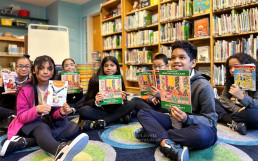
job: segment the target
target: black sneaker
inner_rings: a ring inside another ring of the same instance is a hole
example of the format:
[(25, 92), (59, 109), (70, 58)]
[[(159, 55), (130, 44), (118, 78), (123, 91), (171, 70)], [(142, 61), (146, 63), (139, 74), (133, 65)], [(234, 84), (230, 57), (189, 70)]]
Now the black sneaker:
[(130, 123), (131, 116), (129, 114), (127, 115), (123, 116), (125, 117), (120, 118), (120, 123), (122, 124), (126, 124)]
[(25, 138), (24, 137), (14, 136), (9, 140), (6, 140), (1, 150), (1, 156), (3, 156), (12, 152), (21, 150), (26, 148), (27, 147), (27, 143)]
[(230, 129), (234, 131), (236, 131), (243, 135), (246, 135), (247, 131), (247, 129), (245, 123), (240, 122), (236, 122), (232, 120), (232, 124), (228, 124)]
[(70, 116), (75, 114), (76, 113), (76, 109), (72, 107), (69, 109), (71, 109), (69, 114), (67, 115), (71, 115)]
[(85, 120), (83, 124), (83, 131), (87, 131), (91, 129), (104, 129), (106, 125), (105, 121), (103, 120), (99, 120), (95, 121)]
[(183, 147), (183, 149), (181, 145), (177, 144), (171, 140), (166, 140), (165, 143), (166, 143), (164, 147), (160, 147), (160, 150), (165, 156), (174, 161), (189, 161), (189, 151), (187, 147)]
[(146, 131), (142, 128), (139, 128), (135, 130), (134, 133), (135, 138), (141, 141), (142, 142), (154, 142), (154, 139), (151, 138)]
[(86, 147), (87, 144), (89, 139), (88, 135), (84, 133), (82, 133), (73, 140), (68, 142), (64, 142), (59, 145), (57, 149), (57, 151), (55, 157), (55, 161), (72, 161), (73, 158)]

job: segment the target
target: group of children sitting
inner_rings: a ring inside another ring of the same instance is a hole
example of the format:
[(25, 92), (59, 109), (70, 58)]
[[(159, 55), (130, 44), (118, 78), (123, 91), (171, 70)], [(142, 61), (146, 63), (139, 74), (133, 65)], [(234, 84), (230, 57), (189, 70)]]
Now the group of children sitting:
[[(67, 102), (62, 107), (52, 108), (46, 103), (49, 80), (61, 79), (56, 77), (55, 63), (51, 57), (45, 55), (36, 58), (32, 65), (28, 57), (19, 58), (16, 63), (16, 71), (20, 85), (16, 91), (12, 93), (5, 93), (1, 90), (1, 104), (4, 97), (9, 97), (13, 99), (12, 104), (1, 107), (0, 117), (3, 121), (16, 114), (8, 128), (7, 134), (8, 138), (3, 143), (1, 151), (1, 157), (11, 152), (38, 145), (44, 150), (54, 155), (56, 160), (72, 160), (72, 158), (86, 147), (89, 137), (85, 132), (91, 129), (102, 129), (112, 123), (130, 123), (130, 114), (134, 109), (137, 113), (137, 119), (143, 127), (136, 130), (134, 134), (137, 139), (144, 142), (151, 142), (160, 146), (160, 150), (164, 155), (172, 160), (189, 160), (189, 150), (205, 149), (215, 144), (217, 140), (217, 120), (227, 124), (230, 128), (244, 135), (248, 129), (258, 129), (258, 118), (256, 117), (258, 112), (258, 93), (255, 91), (241, 91), (238, 86), (234, 84), (234, 65), (257, 63), (252, 57), (244, 53), (237, 53), (227, 59), (226, 64), (226, 84), (220, 100), (215, 100), (213, 89), (208, 80), (202, 74), (195, 70), (197, 51), (196, 47), (188, 41), (175, 41), (172, 46), (171, 66), (172, 70), (190, 70), (191, 98), (192, 113), (186, 113), (174, 106), (168, 110), (161, 107), (160, 86), (154, 87), (151, 89), (152, 96), (143, 99), (137, 97), (127, 100), (127, 96), (123, 79), (122, 80), (122, 93), (123, 104), (107, 105), (99, 105), (103, 100), (103, 96), (99, 89), (99, 76), (104, 75), (121, 75), (120, 69), (118, 61), (115, 57), (109, 56), (103, 58), (100, 68), (94, 76), (89, 81), (87, 94), (83, 95), (82, 90), (79, 94), (67, 96)], [(168, 60), (164, 54), (158, 54), (153, 59), (153, 66), (157, 79), (157, 84), (159, 84), (159, 70), (169, 69)], [(75, 72), (76, 68), (75, 62), (71, 59), (65, 59), (62, 64), (63, 71)], [(78, 124), (68, 120), (67, 115), (71, 113), (73, 106), (80, 116)], [(231, 97), (235, 97), (238, 101), (236, 104), (231, 101)], [(30, 73), (33, 75), (29, 78)]]

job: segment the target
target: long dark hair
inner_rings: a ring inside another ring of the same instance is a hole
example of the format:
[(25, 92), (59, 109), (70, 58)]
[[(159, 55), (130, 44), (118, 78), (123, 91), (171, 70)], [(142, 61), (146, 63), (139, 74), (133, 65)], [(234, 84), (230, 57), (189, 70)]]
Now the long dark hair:
[[(106, 56), (108, 57), (104, 57), (101, 63), (101, 65), (98, 70), (96, 74), (93, 75), (89, 82), (88, 87), (88, 88), (84, 102), (84, 104), (88, 101), (92, 99), (95, 99), (96, 94), (99, 92), (99, 76), (103, 75), (107, 75), (104, 72), (104, 66), (106, 62), (111, 61), (116, 65), (117, 69), (116, 73), (113, 75), (121, 75), (120, 67), (118, 61), (115, 57), (111, 56)], [(122, 90), (125, 91), (125, 87), (124, 82), (122, 77)]]
[(258, 71), (257, 68), (257, 64), (255, 60), (249, 55), (245, 53), (239, 52), (241, 53), (237, 53), (229, 57), (226, 62), (226, 80), (225, 85), (228, 90), (230, 88), (233, 83), (234, 85), (234, 77), (230, 75), (229, 61), (234, 58), (238, 60), (240, 63), (241, 64), (255, 64), (256, 70), (256, 89), (258, 89), (257, 86), (258, 88), (257, 75)]

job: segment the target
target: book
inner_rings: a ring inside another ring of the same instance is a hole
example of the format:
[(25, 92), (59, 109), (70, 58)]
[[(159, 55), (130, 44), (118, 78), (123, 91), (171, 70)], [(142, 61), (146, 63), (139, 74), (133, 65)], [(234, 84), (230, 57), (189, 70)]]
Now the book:
[(193, 5), (194, 11), (193, 9), (194, 14), (207, 13), (211, 12), (210, 11), (210, 0), (193, 0)]
[(194, 37), (205, 37), (210, 35), (209, 32), (209, 18), (204, 18), (196, 20), (194, 22)]
[(80, 86), (79, 88), (80, 82), (80, 73), (78, 72), (62, 72), (61, 75), (61, 80), (64, 81), (68, 81), (68, 88), (67, 93), (69, 94), (80, 93)]
[(201, 47), (197, 47), (197, 62), (210, 62), (210, 50), (209, 46), (199, 46)]
[(122, 30), (122, 20), (120, 17), (119, 19), (115, 19), (115, 32), (121, 32)]
[(48, 93), (47, 100), (47, 104), (51, 105), (52, 106), (63, 106), (63, 104), (67, 102), (66, 100), (67, 96), (68, 82), (69, 81), (63, 81), (49, 80)]
[(141, 8), (144, 8), (151, 5), (150, 2), (150, 0), (140, 0), (140, 4)]
[(104, 99), (105, 100), (100, 102), (100, 105), (119, 104), (121, 104), (123, 103), (122, 96), (122, 84), (121, 75), (102, 75), (104, 76), (99, 76), (99, 92), (103, 94)]
[(7, 71), (2, 71), (2, 77), (4, 86), (5, 92), (11, 92), (16, 90), (17, 88), (16, 79), (17, 81), (17, 74), (16, 72), (12, 72), (8, 73)]
[(137, 72), (136, 74), (138, 79), (138, 83), (140, 88), (140, 92), (142, 97), (147, 96), (151, 96), (151, 90), (152, 86), (157, 87), (155, 72), (153, 71), (145, 71), (143, 72)]
[(253, 64), (244, 64), (242, 65), (235, 65), (234, 68), (234, 84), (238, 85), (241, 90), (247, 90), (256, 91), (256, 80), (255, 65)]
[(170, 107), (175, 106), (179, 108), (181, 110), (185, 112), (191, 113), (192, 112), (191, 101), (190, 75), (190, 71), (186, 70), (161, 70), (159, 71), (160, 79), (160, 83), (161, 103), (161, 107), (163, 108), (170, 109)]

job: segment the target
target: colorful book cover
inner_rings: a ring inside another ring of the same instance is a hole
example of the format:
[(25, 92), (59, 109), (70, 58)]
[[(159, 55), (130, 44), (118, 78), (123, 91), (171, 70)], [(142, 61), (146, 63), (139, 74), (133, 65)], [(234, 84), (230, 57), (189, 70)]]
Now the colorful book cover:
[(102, 93), (103, 93), (104, 99), (104, 101), (101, 101), (100, 104), (101, 105), (117, 104), (121, 104), (123, 103), (122, 96), (122, 88), (121, 75), (102, 75), (104, 76), (99, 76), (99, 92)]
[(5, 92), (11, 92), (16, 90), (17, 86), (15, 82), (17, 79), (17, 74), (16, 72), (12, 72), (8, 73), (9, 72), (2, 71), (2, 75), (4, 86)]
[(193, 0), (193, 2), (194, 14), (207, 13), (211, 12), (210, 11), (210, 0)]
[(190, 72), (187, 70), (161, 70), (159, 71), (160, 79), (160, 85), (161, 101), (161, 105), (163, 108), (170, 109), (170, 107), (175, 106), (179, 108), (181, 110), (185, 112), (192, 113), (191, 102), (190, 79)]
[(242, 65), (235, 65), (234, 68), (234, 83), (239, 86), (240, 89), (243, 90), (247, 90), (256, 91), (256, 80), (255, 65), (253, 64), (246, 64)]
[(61, 75), (61, 80), (64, 81), (68, 81), (68, 94), (79, 93), (80, 93), (80, 86), (79, 88), (80, 82), (80, 73), (78, 72), (62, 72)]
[(68, 82), (69, 81), (63, 81), (49, 80), (48, 93), (47, 100), (47, 104), (51, 105), (52, 106), (63, 106), (63, 104), (67, 102), (66, 100), (67, 96)]
[(195, 20), (194, 23), (194, 37), (204, 37), (209, 36), (209, 18), (202, 18), (204, 19)]
[(156, 81), (156, 77), (154, 71), (145, 71), (143, 72), (137, 72), (136, 74), (138, 78), (138, 83), (140, 88), (141, 96), (143, 97), (147, 96), (151, 96), (151, 90), (152, 86), (158, 87), (157, 86)]

